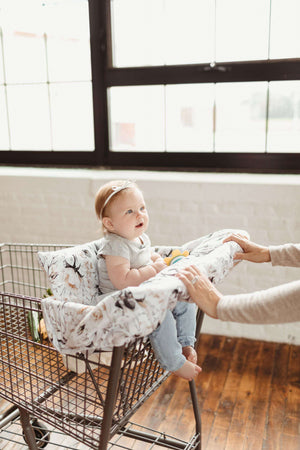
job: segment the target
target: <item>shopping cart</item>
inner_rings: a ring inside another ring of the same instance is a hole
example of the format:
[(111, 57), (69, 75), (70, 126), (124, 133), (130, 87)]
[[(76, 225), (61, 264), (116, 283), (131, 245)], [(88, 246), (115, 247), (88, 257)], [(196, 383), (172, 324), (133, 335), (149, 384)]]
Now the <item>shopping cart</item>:
[[(102, 356), (109, 356), (104, 352), (99, 352), (99, 358), (95, 362), (95, 355), (79, 354), (71, 358), (63, 357), (39, 331), (38, 327), (41, 317), (41, 300), (49, 287), (44, 270), (39, 265), (36, 253), (40, 251), (50, 251), (57, 250), (67, 246), (23, 244), (1, 244), (0, 252), (0, 396), (15, 405), (4, 416), (0, 417), (0, 442), (1, 440), (1, 427), (5, 427), (18, 416), (22, 424), (24, 440), (31, 450), (46, 447), (51, 440), (48, 430), (39, 423), (40, 419), (61, 432), (94, 449), (104, 449), (113, 447), (126, 448), (135, 448), (123, 446), (121, 438), (143, 441), (146, 448), (201, 449), (201, 422), (194, 381), (189, 383), (195, 421), (195, 432), (188, 442), (181, 439), (131, 422), (130, 418), (153, 392), (159, 387), (169, 374), (160, 367), (154, 355), (148, 339), (138, 339), (129, 346), (114, 347), (109, 365), (102, 363)], [(202, 313), (197, 316), (197, 336), (201, 330)]]

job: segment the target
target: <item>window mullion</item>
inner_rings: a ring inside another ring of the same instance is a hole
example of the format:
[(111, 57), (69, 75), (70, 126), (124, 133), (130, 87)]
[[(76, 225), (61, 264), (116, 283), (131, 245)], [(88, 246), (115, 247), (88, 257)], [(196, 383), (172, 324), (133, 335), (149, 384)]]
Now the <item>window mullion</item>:
[(293, 59), (291, 60), (270, 60), (250, 62), (245, 62), (223, 63), (214, 65), (209, 64), (170, 66), (143, 67), (125, 68), (112, 68), (107, 70), (106, 77), (107, 87), (115, 86), (138, 85), (171, 84), (225, 82), (267, 81), (284, 80), (300, 80), (300, 59)]

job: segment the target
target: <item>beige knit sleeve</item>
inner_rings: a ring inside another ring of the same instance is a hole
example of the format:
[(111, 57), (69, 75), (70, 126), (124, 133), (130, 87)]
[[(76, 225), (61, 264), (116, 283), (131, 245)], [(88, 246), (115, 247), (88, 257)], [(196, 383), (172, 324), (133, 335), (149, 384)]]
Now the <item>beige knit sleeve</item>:
[(278, 266), (276, 265), (285, 266), (296, 267), (300, 267), (300, 244), (284, 244), (286, 245), (274, 246), (270, 246), (269, 249), (271, 258), (271, 262), (273, 266)]
[(247, 294), (233, 295), (228, 295), (221, 298), (217, 308), (217, 315), (220, 320), (245, 323), (262, 324), (269, 324), (295, 322), (300, 321), (300, 280), (274, 287), (268, 289)]

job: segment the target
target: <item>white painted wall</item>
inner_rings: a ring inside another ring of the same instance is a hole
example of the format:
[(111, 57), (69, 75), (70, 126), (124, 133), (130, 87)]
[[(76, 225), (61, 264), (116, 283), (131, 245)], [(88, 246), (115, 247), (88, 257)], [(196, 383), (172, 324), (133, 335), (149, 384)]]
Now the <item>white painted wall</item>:
[[(300, 242), (300, 175), (216, 174), (134, 171), (114, 171), (91, 169), (51, 169), (0, 167), (0, 242), (66, 243), (79, 244), (99, 238), (100, 228), (94, 212), (94, 196), (99, 187), (108, 180), (119, 178), (131, 178), (136, 179), (144, 193), (150, 215), (150, 223), (149, 232), (153, 245), (160, 244), (180, 245), (185, 242), (219, 229), (228, 228), (241, 228), (247, 230), (255, 241), (262, 244), (279, 244), (289, 242)], [(299, 278), (300, 269), (273, 267), (269, 264), (257, 265), (244, 262), (237, 267), (219, 288), (224, 294), (246, 292), (262, 289)], [(262, 326), (227, 323), (205, 318), (203, 331), (210, 333), (300, 344), (300, 323)]]

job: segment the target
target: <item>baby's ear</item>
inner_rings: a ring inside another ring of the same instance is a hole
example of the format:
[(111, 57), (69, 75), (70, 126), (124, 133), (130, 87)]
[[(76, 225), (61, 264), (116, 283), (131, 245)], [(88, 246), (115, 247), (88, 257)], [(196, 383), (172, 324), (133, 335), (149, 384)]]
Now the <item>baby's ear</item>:
[(102, 219), (102, 223), (105, 228), (109, 231), (113, 231), (114, 227), (113, 228), (113, 224), (110, 218), (108, 217), (103, 217)]

